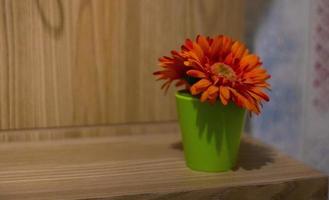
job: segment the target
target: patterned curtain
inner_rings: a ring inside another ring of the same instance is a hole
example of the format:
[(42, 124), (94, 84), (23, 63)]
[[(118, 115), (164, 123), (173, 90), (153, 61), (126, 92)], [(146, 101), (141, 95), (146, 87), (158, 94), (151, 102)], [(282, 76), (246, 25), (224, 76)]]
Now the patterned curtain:
[(262, 57), (265, 66), (272, 75), (271, 83), (272, 87), (270, 103), (265, 104), (262, 115), (252, 117), (252, 131), (255, 136), (297, 158), (319, 169), (329, 173), (329, 119), (329, 0), (285, 0), (263, 1), (251, 1), (247, 9), (248, 29), (247, 38), (254, 51)]

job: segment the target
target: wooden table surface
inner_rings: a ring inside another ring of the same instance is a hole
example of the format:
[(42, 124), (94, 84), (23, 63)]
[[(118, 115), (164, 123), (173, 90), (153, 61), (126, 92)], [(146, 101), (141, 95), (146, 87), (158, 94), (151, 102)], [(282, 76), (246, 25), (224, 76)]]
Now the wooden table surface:
[(219, 199), (306, 199), (327, 199), (328, 178), (323, 174), (266, 146), (248, 137), (244, 137), (241, 145), (238, 166), (234, 170), (223, 173), (205, 173), (192, 171), (185, 167), (179, 133), (173, 132), (171, 133), (161, 133), (126, 135), (112, 135), (90, 138), (78, 138), (58, 140), (3, 143), (0, 146), (0, 199), (8, 200), (13, 199), (37, 200), (54, 199), (158, 199), (186, 199), (190, 200)]

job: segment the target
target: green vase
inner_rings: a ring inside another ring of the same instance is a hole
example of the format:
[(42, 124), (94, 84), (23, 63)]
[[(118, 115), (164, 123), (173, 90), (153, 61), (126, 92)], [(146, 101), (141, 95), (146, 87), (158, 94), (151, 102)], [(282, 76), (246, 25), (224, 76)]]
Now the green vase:
[(243, 129), (245, 116), (246, 111), (232, 103), (225, 106), (220, 102), (218, 100), (214, 105), (207, 102), (202, 103), (199, 99), (183, 91), (176, 92), (176, 100), (179, 120), (186, 164), (190, 169), (200, 171), (212, 172), (227, 171), (233, 168), (235, 165), (237, 158), (240, 142), (241, 133)]

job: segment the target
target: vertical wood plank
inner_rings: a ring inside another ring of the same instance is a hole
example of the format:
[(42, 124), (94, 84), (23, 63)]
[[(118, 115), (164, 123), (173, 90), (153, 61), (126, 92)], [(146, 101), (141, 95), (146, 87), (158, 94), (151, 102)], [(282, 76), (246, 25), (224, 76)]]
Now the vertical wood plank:
[(187, 37), (194, 37), (199, 33), (210, 35), (224, 33), (240, 39), (243, 34), (243, 0), (237, 0), (138, 0), (72, 0), (68, 1), (60, 0), (0, 0), (0, 129), (16, 129), (108, 124), (138, 122), (152, 122), (172, 120), (176, 119), (173, 89), (165, 96), (159, 88), (161, 83), (154, 83), (154, 78), (151, 74), (157, 67), (157, 58), (168, 53), (170, 50), (179, 48), (181, 42)]

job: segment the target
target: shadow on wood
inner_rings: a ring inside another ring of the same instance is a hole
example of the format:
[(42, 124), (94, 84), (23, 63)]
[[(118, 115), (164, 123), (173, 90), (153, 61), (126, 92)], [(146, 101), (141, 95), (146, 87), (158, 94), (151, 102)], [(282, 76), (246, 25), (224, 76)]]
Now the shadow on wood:
[[(256, 143), (252, 143), (247, 140), (242, 139), (241, 142), (240, 147), (239, 154), (236, 166), (233, 170), (234, 171), (239, 170), (237, 169), (251, 170), (260, 169), (264, 166), (274, 161), (274, 152), (269, 148), (263, 145), (258, 144)], [(170, 148), (175, 149), (181, 151), (183, 151), (183, 146), (181, 141), (170, 144)]]
[(236, 167), (232, 170), (235, 171), (241, 168), (245, 170), (251, 170), (260, 169), (264, 166), (274, 161), (274, 152), (269, 148), (263, 145), (258, 144), (256, 143), (252, 143), (248, 141), (244, 140), (242, 140), (240, 146), (240, 148), (237, 162)]

